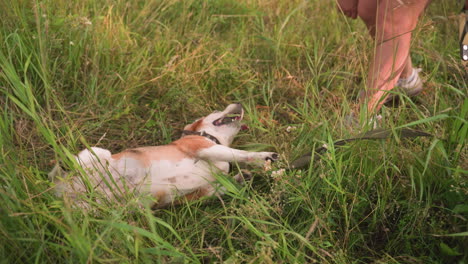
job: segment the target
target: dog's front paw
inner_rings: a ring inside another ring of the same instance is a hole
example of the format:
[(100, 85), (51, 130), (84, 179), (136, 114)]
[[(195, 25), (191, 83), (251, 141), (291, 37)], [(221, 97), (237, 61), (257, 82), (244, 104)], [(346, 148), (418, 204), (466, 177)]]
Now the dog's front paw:
[(279, 155), (277, 153), (273, 152), (259, 152), (257, 156), (258, 160), (263, 162), (265, 161), (269, 161), (273, 162), (279, 159)]
[(266, 152), (266, 156), (264, 160), (268, 161), (268, 160), (272, 162), (277, 161), (279, 159), (279, 155), (277, 153), (273, 152)]
[(263, 166), (266, 161), (270, 162), (270, 163), (279, 159), (279, 155), (277, 153), (273, 152), (251, 152), (251, 153), (247, 159), (246, 161), (249, 163), (254, 164), (261, 166)]

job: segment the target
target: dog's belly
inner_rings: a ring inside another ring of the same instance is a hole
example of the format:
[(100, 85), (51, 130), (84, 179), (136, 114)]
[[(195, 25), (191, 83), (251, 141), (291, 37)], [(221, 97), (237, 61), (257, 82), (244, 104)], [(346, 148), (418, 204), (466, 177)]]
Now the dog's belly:
[(132, 158), (127, 157), (121, 159), (113, 166), (120, 175), (124, 175), (126, 181), (140, 187), (139, 190), (142, 194), (151, 195), (158, 200), (158, 204), (162, 205), (170, 203), (178, 197), (192, 193), (207, 186), (210, 186), (215, 179), (213, 174), (222, 172), (227, 173), (229, 169), (229, 163), (225, 162), (208, 162), (201, 160), (197, 160), (190, 158), (184, 158), (178, 161), (168, 160), (152, 160), (148, 165)]
[(149, 171), (151, 178), (151, 186), (150, 193), (158, 199), (161, 204), (169, 203), (177, 197), (191, 193), (207, 185), (211, 185), (215, 178), (212, 174), (223, 172), (227, 173), (230, 165), (226, 162), (209, 163), (204, 161), (187, 158), (175, 162), (163, 160), (152, 162)]

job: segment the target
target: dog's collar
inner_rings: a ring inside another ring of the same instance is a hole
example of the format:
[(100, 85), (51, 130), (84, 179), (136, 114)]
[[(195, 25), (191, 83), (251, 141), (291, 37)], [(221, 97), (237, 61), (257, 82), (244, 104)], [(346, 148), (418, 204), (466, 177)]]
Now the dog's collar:
[(217, 138), (209, 134), (204, 131), (199, 132), (195, 131), (185, 130), (182, 132), (182, 136), (189, 135), (196, 135), (205, 137), (209, 139), (217, 144), (221, 144)]

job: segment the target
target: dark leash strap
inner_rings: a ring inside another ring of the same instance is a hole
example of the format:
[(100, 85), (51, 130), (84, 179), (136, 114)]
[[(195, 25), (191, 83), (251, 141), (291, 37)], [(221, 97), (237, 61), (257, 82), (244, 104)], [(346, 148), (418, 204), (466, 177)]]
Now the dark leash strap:
[[(398, 132), (400, 138), (430, 137), (432, 135), (425, 132), (411, 129), (407, 128), (402, 128), (401, 130), (397, 131), (390, 129), (379, 129), (371, 130), (355, 137), (347, 139), (340, 140), (333, 143), (334, 146), (342, 146), (349, 142), (361, 140), (380, 140), (390, 138), (393, 134)], [(311, 162), (320, 159), (321, 154), (327, 151), (329, 149), (324, 146), (319, 148), (315, 149), (315, 155), (311, 152), (306, 154), (292, 162), (290, 165), (290, 169), (295, 169), (308, 168)], [(314, 160), (312, 160), (312, 156), (315, 156)]]
[(185, 130), (182, 132), (182, 136), (190, 135), (194, 135), (201, 136), (205, 137), (209, 139), (217, 144), (221, 144), (217, 138), (203, 131), (199, 132), (195, 131)]

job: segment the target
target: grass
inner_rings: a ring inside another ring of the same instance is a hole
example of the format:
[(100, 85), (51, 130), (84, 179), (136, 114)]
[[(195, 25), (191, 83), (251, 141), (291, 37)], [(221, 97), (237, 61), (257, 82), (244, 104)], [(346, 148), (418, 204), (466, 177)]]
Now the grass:
[(383, 128), (413, 127), (432, 133), (437, 137), (403, 141), (357, 142), (338, 150), (332, 149), (308, 170), (289, 171), (279, 176), (261, 169), (253, 169), (254, 180), (241, 187), (222, 175), (219, 180), (228, 190), (222, 201), (215, 198), (155, 211), (137, 206), (138, 197), (94, 205), (91, 211), (73, 209), (66, 201), (54, 196), (47, 174), (58, 159), (75, 172), (72, 155), (89, 146), (100, 146), (115, 152), (135, 146), (166, 144), (179, 136), (184, 125), (232, 102), (242, 102), (246, 109), (249, 131), (240, 134), (234, 143), (236, 148), (252, 150), (273, 150), (280, 153), (283, 160), (274, 165), (275, 170), (286, 167), (286, 162), (325, 143), (355, 135), (359, 132), (346, 126), (345, 121), (364, 82), (373, 46), (362, 22), (346, 19), (336, 11), (334, 3), (325, 1), (142, 0), (132, 1), (50, 1), (8, 1), (0, 2), (0, 217), (0, 254), (4, 263), (63, 263), (67, 262), (128, 263), (196, 263), (200, 262), (255, 263), (467, 263), (467, 162), (467, 76), (459, 60), (456, 16), (459, 7), (450, 1), (436, 1), (429, 7), (414, 33), (412, 52), (413, 63), (423, 69), (426, 91), (414, 101), (404, 98), (398, 108), (383, 108)]

